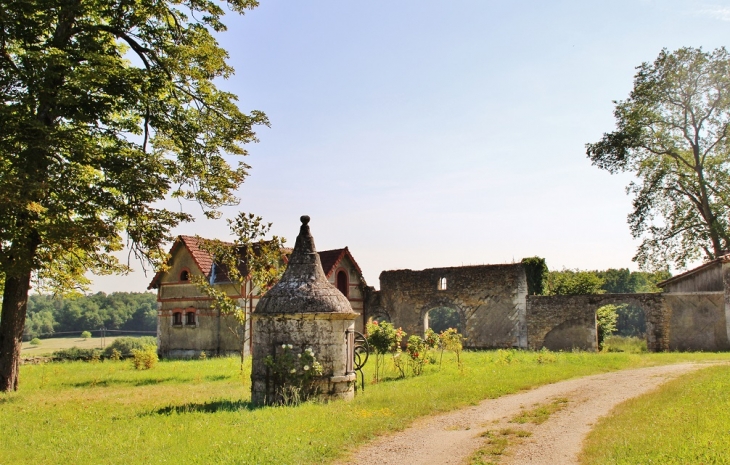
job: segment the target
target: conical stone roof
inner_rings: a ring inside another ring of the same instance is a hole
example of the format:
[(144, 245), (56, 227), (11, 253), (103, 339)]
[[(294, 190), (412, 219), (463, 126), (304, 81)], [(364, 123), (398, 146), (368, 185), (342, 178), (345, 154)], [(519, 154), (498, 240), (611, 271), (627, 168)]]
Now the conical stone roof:
[(348, 299), (326, 279), (308, 224), (311, 219), (306, 215), (301, 217), (302, 225), (286, 269), (280, 281), (261, 298), (254, 310), (254, 314), (301, 313), (355, 313)]

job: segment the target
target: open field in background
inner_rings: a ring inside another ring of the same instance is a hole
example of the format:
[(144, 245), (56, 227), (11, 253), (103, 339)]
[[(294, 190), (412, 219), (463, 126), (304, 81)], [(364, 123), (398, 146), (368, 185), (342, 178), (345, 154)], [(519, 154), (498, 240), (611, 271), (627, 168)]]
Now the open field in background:
[(664, 385), (655, 392), (627, 401), (615, 409), (610, 416), (600, 420), (587, 438), (582, 456), (582, 464), (629, 464), (646, 463), (669, 464), (730, 464), (730, 366), (716, 366), (685, 375)]
[[(85, 339), (78, 336), (74, 337), (56, 338), (41, 339), (41, 344), (37, 346), (31, 345), (29, 341), (22, 344), (21, 356), (38, 356), (49, 355), (58, 350), (74, 347), (87, 349), (102, 348), (101, 342), (101, 338), (96, 337)], [(104, 338), (104, 347), (108, 346), (116, 339), (120, 337), (139, 337), (135, 335), (126, 335), (124, 336), (116, 336)]]
[(76, 463), (273, 463), (284, 464), (329, 462), (377, 435), (404, 428), (418, 417), (475, 404), (482, 400), (573, 377), (614, 370), (684, 361), (730, 360), (730, 354), (692, 354), (558, 353), (507, 351), (464, 352), (464, 370), (459, 372), (451, 354), (445, 354), (443, 367), (427, 366), (423, 376), (371, 384), (353, 402), (311, 403), (296, 407), (271, 407), (254, 409), (248, 403), (250, 395), (249, 365), (242, 374), (237, 358), (227, 358), (187, 361), (163, 361), (151, 371), (135, 371), (129, 361), (94, 363), (75, 362), (22, 366), (19, 392), (0, 395), (0, 422), (4, 429), (0, 436), (1, 464)]

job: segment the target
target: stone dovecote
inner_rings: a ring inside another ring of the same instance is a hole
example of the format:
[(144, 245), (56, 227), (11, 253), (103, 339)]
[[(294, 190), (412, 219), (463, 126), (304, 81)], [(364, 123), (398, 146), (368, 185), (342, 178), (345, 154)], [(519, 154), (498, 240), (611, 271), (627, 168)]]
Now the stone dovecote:
[(346, 297), (329, 282), (323, 270), (309, 227), (309, 216), (301, 216), (302, 225), (287, 267), (280, 281), (261, 298), (253, 313), (252, 402), (257, 405), (277, 403), (277, 391), (270, 368), (264, 363), (267, 357), (278, 357), (280, 347), (291, 347), (292, 351), (301, 353), (311, 348), (322, 368), (322, 374), (317, 383), (321, 399), (350, 398), (354, 396), (355, 375), (351, 368), (352, 336), (357, 315)]

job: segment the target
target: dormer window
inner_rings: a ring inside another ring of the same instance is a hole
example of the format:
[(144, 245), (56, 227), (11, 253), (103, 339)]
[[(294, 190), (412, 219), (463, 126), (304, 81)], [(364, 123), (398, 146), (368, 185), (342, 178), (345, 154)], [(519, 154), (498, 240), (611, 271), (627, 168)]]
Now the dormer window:
[(190, 280), (189, 271), (187, 270), (183, 270), (180, 274), (180, 281), (182, 282), (186, 282)]
[(447, 279), (446, 277), (442, 277), (439, 279), (438, 286), (438, 290), (447, 290)]

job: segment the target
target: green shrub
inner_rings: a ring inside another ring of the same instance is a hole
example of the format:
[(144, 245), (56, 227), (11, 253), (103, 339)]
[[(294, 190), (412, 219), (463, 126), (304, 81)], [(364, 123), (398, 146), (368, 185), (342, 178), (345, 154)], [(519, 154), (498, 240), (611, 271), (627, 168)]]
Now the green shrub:
[(57, 351), (52, 354), (53, 359), (57, 361), (74, 361), (78, 360), (89, 361), (93, 359), (99, 360), (101, 353), (100, 349), (86, 349), (75, 347), (70, 348)]
[(396, 329), (390, 322), (385, 321), (381, 322), (374, 321), (366, 325), (367, 335), (367, 342), (374, 352), (375, 358), (375, 382), (380, 381), (385, 365), (385, 354), (389, 353), (392, 354), (395, 368), (399, 371), (401, 378), (405, 376), (405, 367), (403, 361), (400, 356), (402, 352), (401, 343), (406, 334), (401, 328)]
[(264, 364), (270, 369), (275, 393), (275, 404), (284, 405), (297, 405), (310, 399), (319, 394), (320, 388), (317, 380), (323, 374), (323, 369), (311, 348), (306, 348), (295, 356), (294, 347), (290, 344), (283, 344), (279, 353), (274, 356), (270, 355), (264, 359)]
[(120, 351), (115, 348), (113, 348), (109, 357), (110, 360), (117, 361), (121, 360), (122, 356)]
[(40, 339), (36, 337), (37, 338), (33, 338), (30, 342), (31, 345), (37, 346), (41, 344), (41, 340)]
[(133, 363), (135, 369), (140, 370), (150, 369), (155, 367), (158, 361), (158, 357), (156, 351), (156, 346), (149, 345), (141, 349), (132, 349)]
[(92, 334), (88, 331), (83, 331), (81, 334), (81, 338), (86, 339), (88, 339), (92, 337)]
[(597, 336), (599, 349), (603, 349), (604, 340), (611, 335), (616, 332), (616, 325), (618, 317), (617, 311), (620, 306), (612, 305), (606, 305), (597, 309), (596, 313), (597, 325)]
[(104, 353), (104, 357), (111, 358), (114, 350), (117, 350), (120, 354), (120, 358), (128, 358), (133, 356), (133, 350), (144, 350), (147, 346), (152, 346), (156, 348), (156, 337), (144, 336), (146, 337), (122, 337), (118, 338), (105, 348)]

